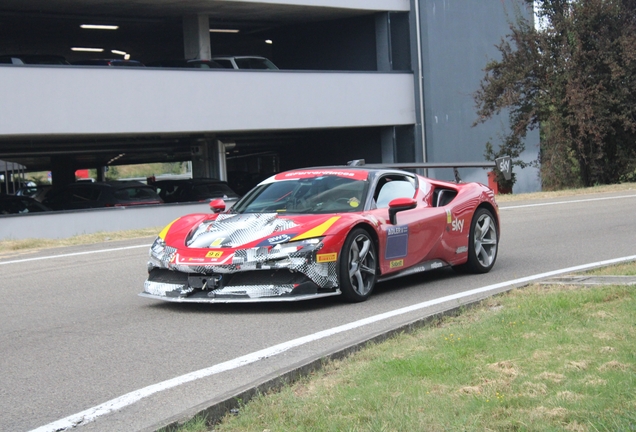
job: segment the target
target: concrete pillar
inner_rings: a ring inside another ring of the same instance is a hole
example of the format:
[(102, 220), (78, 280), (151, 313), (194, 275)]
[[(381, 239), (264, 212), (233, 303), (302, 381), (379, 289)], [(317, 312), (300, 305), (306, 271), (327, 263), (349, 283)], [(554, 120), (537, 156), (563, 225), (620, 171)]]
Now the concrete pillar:
[(196, 58), (203, 59), (211, 59), (211, 51), (209, 27), (209, 19), (208, 15), (202, 14), (197, 15), (188, 15), (183, 17), (184, 51), (185, 58), (188, 59)]
[(76, 182), (75, 173), (76, 167), (75, 167), (72, 159), (65, 156), (53, 156), (51, 159), (51, 169), (52, 185), (57, 186), (61, 186)]
[(236, 146), (236, 142), (223, 142), (217, 139), (217, 152), (218, 156), (217, 158), (218, 174), (219, 172), (218, 178), (224, 181), (228, 181), (227, 171), (226, 152), (232, 149)]
[(194, 141), (191, 146), (192, 162), (192, 178), (219, 178), (220, 176), (218, 160), (219, 155), (218, 148), (218, 141), (213, 137), (207, 137), (203, 138), (200, 138)]
[(396, 162), (396, 141), (395, 126), (390, 126), (388, 127), (383, 127), (380, 132), (381, 144), (382, 163), (392, 163)]
[(389, 15), (388, 11), (376, 14), (375, 19), (376, 43), (377, 71), (392, 71), (391, 60), (391, 37)]
[(106, 171), (106, 167), (104, 166), (98, 166), (96, 169), (96, 181), (105, 181), (106, 177), (105, 175)]

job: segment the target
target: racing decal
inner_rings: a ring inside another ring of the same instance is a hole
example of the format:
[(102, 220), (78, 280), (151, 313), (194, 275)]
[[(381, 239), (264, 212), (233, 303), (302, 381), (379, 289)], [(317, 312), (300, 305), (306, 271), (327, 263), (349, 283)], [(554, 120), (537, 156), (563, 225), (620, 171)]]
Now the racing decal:
[(278, 218), (278, 215), (274, 213), (262, 213), (260, 214), (220, 214), (215, 221), (204, 221), (198, 226), (187, 244), (188, 248), (215, 248), (216, 243), (220, 241), (223, 247), (238, 247), (255, 240), (272, 236), (276, 233), (286, 231), (298, 225), (291, 220)]
[(455, 218), (452, 222), (452, 231), (454, 231), (463, 232), (464, 224), (464, 219), (459, 219)]
[(340, 219), (339, 215), (334, 217), (332, 217), (323, 223), (311, 229), (300, 235), (293, 238), (294, 241), (322, 236), (336, 221)]
[(451, 210), (450, 209), (446, 209), (447, 220), (447, 224), (451, 224), (452, 220)]
[(390, 261), (390, 263), (389, 267), (392, 268), (396, 268), (403, 267), (404, 263), (404, 260), (393, 260), (395, 261)]
[(289, 242), (296, 234), (297, 233), (292, 233), (288, 234), (282, 234), (274, 236), (260, 242), (257, 246), (264, 246), (280, 244)]
[(348, 203), (351, 207), (356, 208), (359, 206), (360, 202), (356, 197), (352, 197), (354, 198), (349, 199)]
[(367, 180), (368, 176), (368, 172), (364, 170), (327, 170), (329, 169), (322, 170), (318, 169), (316, 170), (301, 170), (277, 174), (275, 177), (276, 180), (287, 180), (299, 178), (310, 178), (324, 176), (333, 176), (349, 178), (356, 180)]
[(468, 251), (468, 248), (465, 246), (463, 246), (456, 249), (456, 254), (459, 254), (464, 253)]
[(163, 240), (165, 240), (167, 234), (170, 228), (176, 221), (180, 219), (179, 217), (171, 222), (165, 227), (163, 229), (159, 234), (158, 237), (159, 237)]
[(207, 258), (219, 258), (223, 255), (223, 251), (210, 251), (204, 256)]
[(217, 247), (221, 245), (225, 239), (226, 238), (217, 238), (211, 242), (210, 247)]
[(335, 251), (334, 253), (318, 254), (316, 256), (316, 262), (318, 263), (322, 263), (333, 262), (337, 261), (337, 255), (338, 255)]
[(401, 258), (407, 256), (408, 244), (408, 228), (407, 224), (402, 226), (394, 226), (387, 228), (387, 239), (385, 255), (385, 259), (389, 260), (396, 258)]

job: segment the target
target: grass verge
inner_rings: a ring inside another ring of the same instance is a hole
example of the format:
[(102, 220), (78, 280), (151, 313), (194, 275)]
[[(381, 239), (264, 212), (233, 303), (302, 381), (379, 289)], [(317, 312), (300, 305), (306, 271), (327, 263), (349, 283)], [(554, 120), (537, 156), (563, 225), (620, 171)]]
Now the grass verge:
[(146, 237), (151, 238), (155, 236), (161, 231), (162, 227), (153, 227), (143, 229), (129, 230), (114, 232), (101, 232), (90, 234), (79, 235), (62, 239), (31, 239), (9, 240), (0, 240), (0, 257), (11, 255), (14, 256), (18, 253), (32, 252), (43, 249), (58, 247), (92, 244), (121, 240), (127, 240)]
[[(455, 317), (446, 317), (413, 333), (403, 334), (383, 343), (369, 346), (346, 359), (329, 363), (320, 371), (272, 394), (262, 395), (243, 405), (237, 415), (227, 415), (218, 425), (208, 426), (202, 417), (181, 427), (179, 432), (228, 431), (385, 431), (421, 430), (432, 431), (599, 431), (636, 430), (636, 297), (634, 288), (627, 286), (606, 286), (590, 287), (533, 285), (491, 298)], [(606, 274), (623, 274), (636, 271), (636, 263), (616, 266)]]

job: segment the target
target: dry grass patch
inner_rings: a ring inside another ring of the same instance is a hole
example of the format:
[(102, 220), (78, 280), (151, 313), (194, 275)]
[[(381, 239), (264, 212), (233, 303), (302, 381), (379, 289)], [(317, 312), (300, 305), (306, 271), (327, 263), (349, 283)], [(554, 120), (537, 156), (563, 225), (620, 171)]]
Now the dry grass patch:
[(629, 365), (621, 363), (617, 361), (611, 361), (606, 363), (605, 363), (599, 367), (599, 371), (626, 371), (631, 368), (630, 367)]
[(615, 338), (613, 334), (608, 332), (596, 332), (592, 334), (595, 338), (603, 340), (612, 340)]
[(557, 393), (557, 398), (562, 399), (568, 401), (573, 401), (580, 400), (583, 396), (579, 394), (575, 393), (571, 391), (563, 391)]
[(519, 373), (512, 361), (506, 360), (507, 361), (502, 361), (488, 365), (488, 368), (492, 370), (500, 373), (508, 377), (516, 377)]
[(545, 383), (524, 382), (521, 387), (522, 395), (527, 396), (533, 398), (546, 395), (547, 393), (547, 387)]
[(584, 195), (619, 192), (627, 192), (636, 190), (636, 183), (624, 183), (620, 184), (598, 186), (586, 188), (568, 189), (557, 191), (549, 191), (518, 194), (501, 194), (496, 196), (497, 202), (511, 202), (525, 200), (535, 200)]
[(92, 244), (106, 243), (115, 241), (147, 238), (150, 243), (160, 231), (162, 227), (155, 227), (142, 229), (112, 232), (100, 232), (92, 234), (85, 234), (62, 239), (32, 239), (10, 240), (0, 240), (0, 257), (9, 256), (15, 256), (18, 254), (30, 253), (45, 249)]
[(546, 371), (539, 374), (536, 378), (543, 380), (550, 381), (556, 383), (560, 383), (566, 379), (565, 375), (559, 373), (549, 372)]
[(566, 366), (567, 368), (582, 371), (587, 369), (588, 367), (588, 362), (586, 361), (569, 361)]

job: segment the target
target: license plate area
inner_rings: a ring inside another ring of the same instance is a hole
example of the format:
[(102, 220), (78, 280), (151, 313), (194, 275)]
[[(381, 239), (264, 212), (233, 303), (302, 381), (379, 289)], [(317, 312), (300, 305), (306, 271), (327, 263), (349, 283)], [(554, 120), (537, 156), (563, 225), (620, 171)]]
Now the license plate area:
[(221, 276), (215, 275), (188, 275), (188, 282), (189, 286), (195, 289), (207, 290), (208, 289), (214, 289), (218, 286)]

